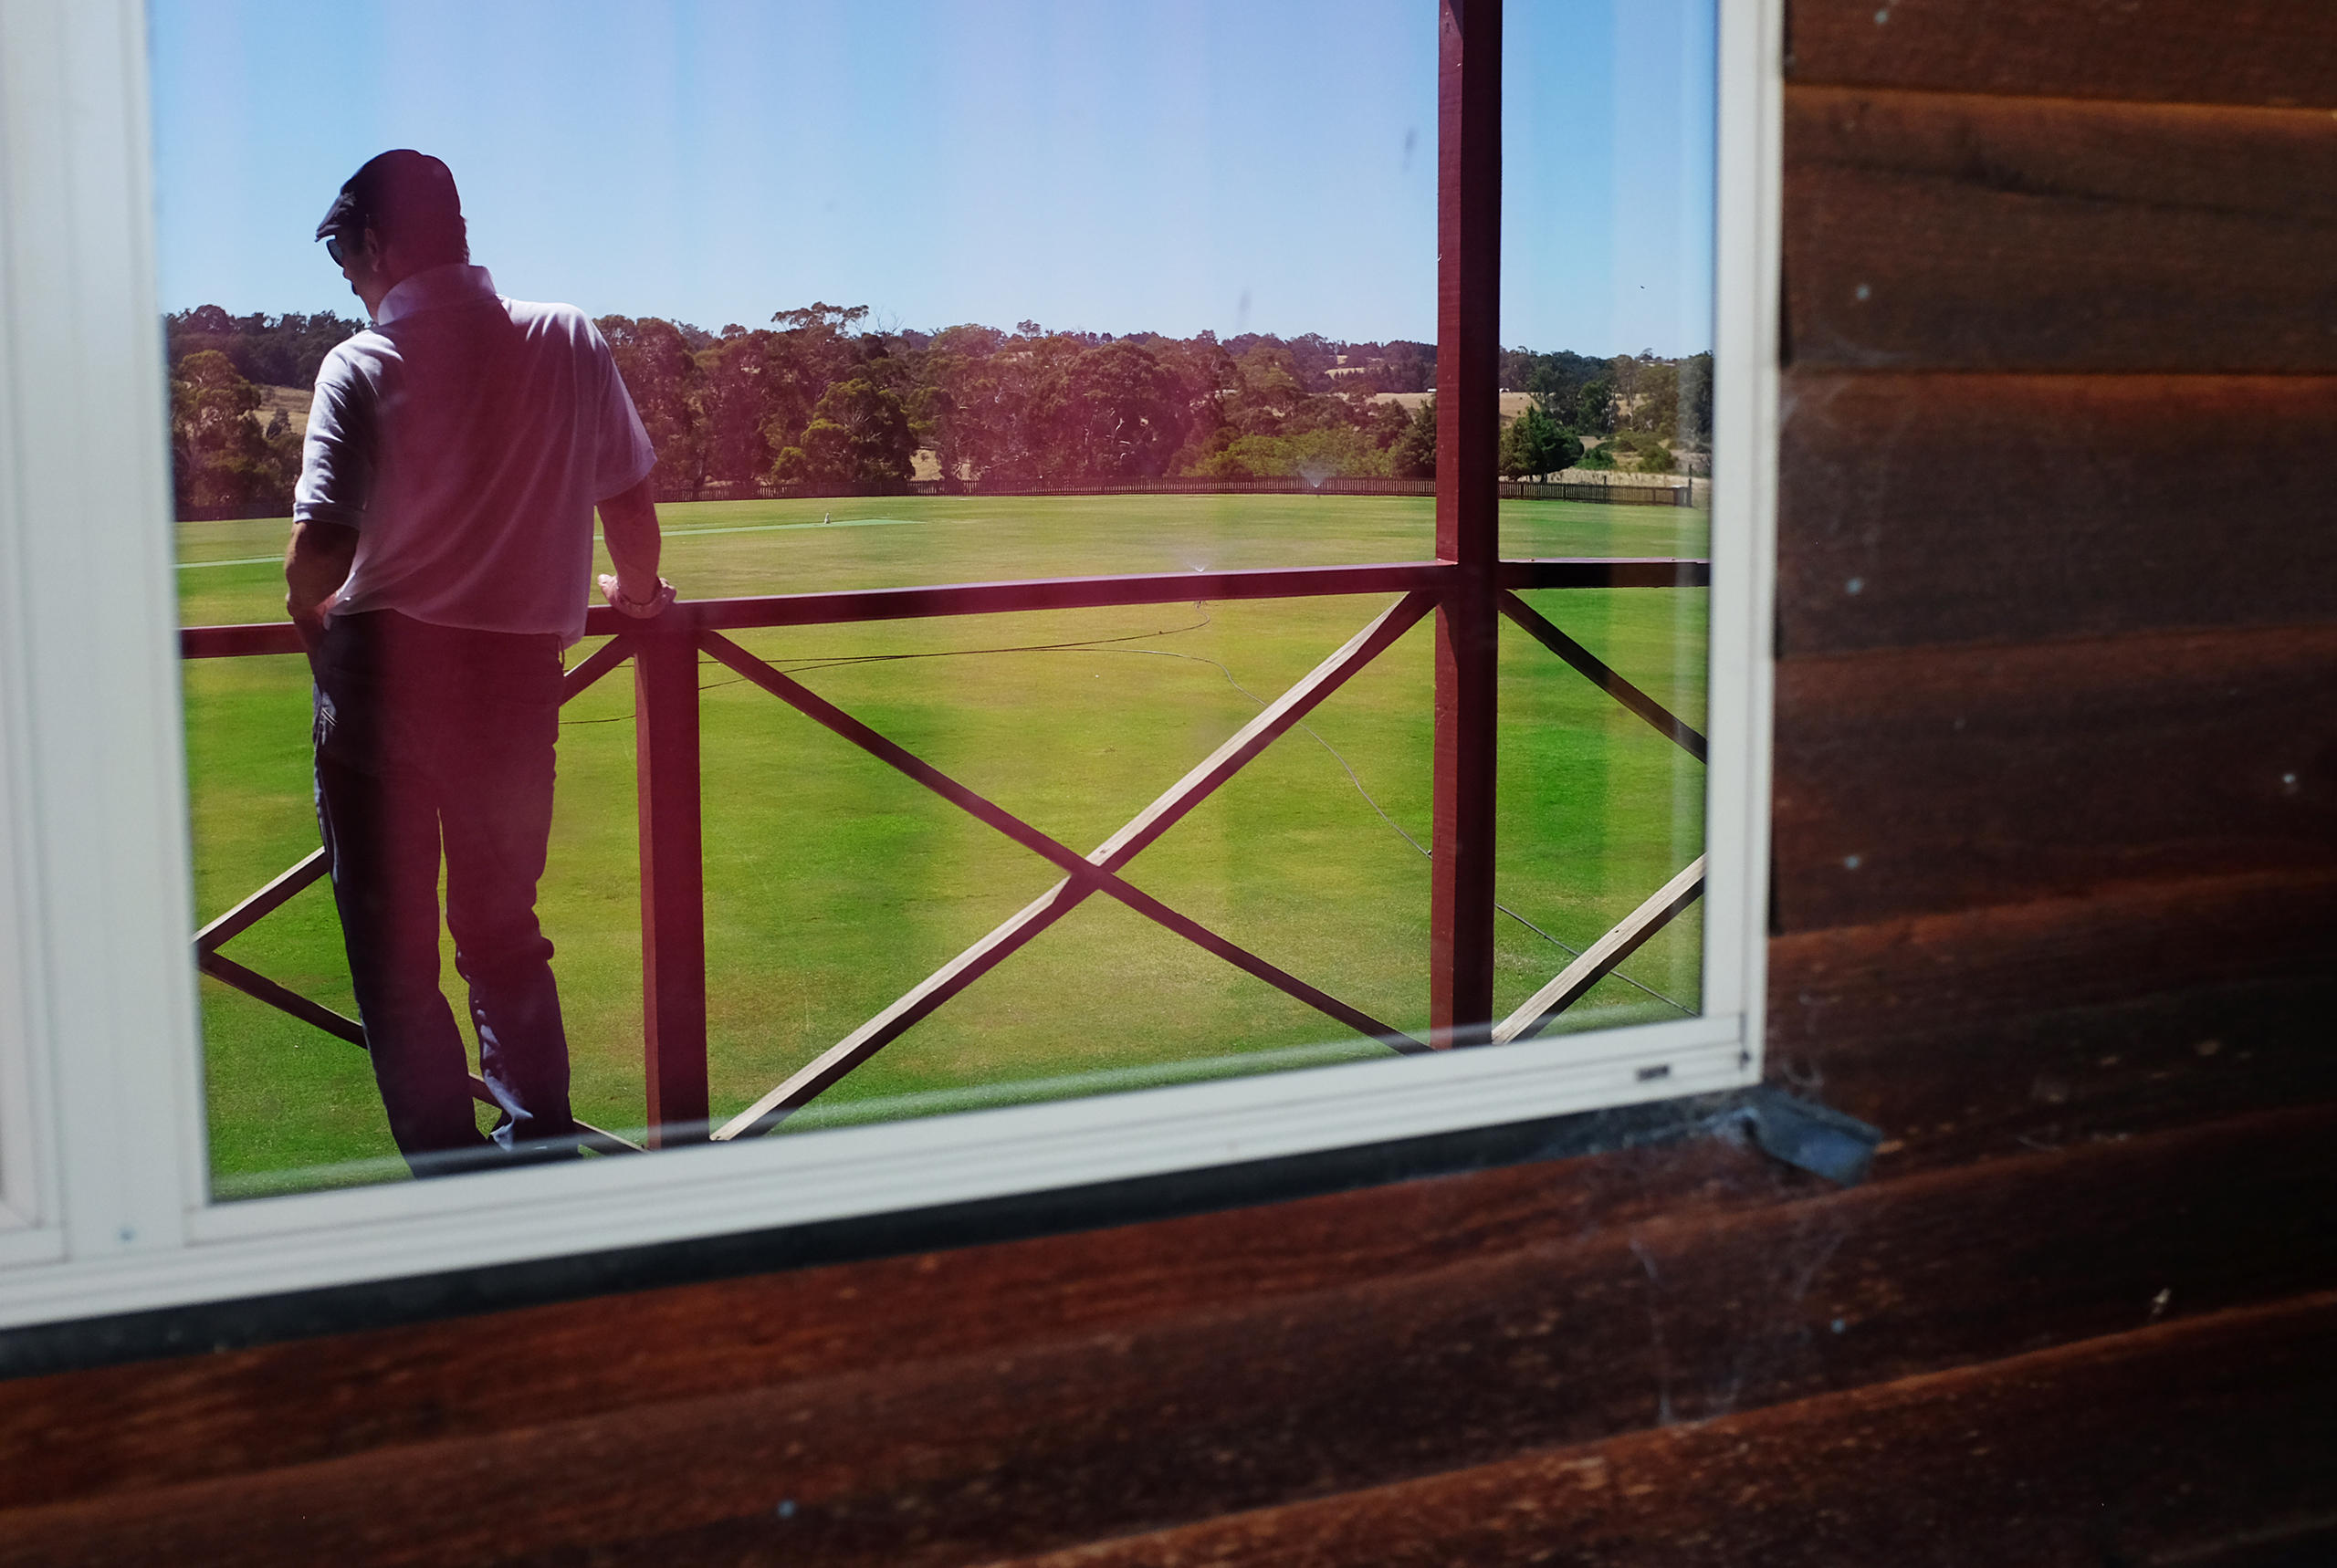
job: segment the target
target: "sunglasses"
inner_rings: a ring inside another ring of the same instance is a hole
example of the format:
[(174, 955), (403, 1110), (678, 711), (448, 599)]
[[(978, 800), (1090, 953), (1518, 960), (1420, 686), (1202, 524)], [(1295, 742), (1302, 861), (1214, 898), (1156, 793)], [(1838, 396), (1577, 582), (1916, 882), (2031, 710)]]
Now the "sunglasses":
[(346, 254), (341, 235), (336, 233), (326, 236), (324, 242), (328, 256), (336, 267), (346, 266)]

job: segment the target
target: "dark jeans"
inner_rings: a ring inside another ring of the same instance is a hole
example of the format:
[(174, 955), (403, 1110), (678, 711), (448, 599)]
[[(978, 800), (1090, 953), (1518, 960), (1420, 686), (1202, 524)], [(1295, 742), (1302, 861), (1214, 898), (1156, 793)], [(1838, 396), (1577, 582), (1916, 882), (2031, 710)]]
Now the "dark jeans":
[[(558, 637), (448, 629), (380, 612), (335, 619), (314, 656), (316, 799), (357, 1000), (393, 1136), (417, 1176), (521, 1157), (559, 1157), (574, 1153), (566, 1042), (550, 956), (533, 909), (550, 826), (561, 666)], [(501, 1112), (491, 1143), (477, 1131), (465, 1044), (440, 988), (438, 884), (443, 843), (447, 920), (480, 1049), (481, 1073)]]

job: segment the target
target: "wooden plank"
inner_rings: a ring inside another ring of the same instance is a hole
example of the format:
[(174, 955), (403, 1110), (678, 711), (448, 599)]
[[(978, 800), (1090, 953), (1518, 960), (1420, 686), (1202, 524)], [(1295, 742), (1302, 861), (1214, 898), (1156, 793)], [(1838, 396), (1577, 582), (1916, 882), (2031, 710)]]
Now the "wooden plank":
[(573, 700), (633, 654), (632, 639), (624, 634), (610, 638), (582, 660), (564, 672), (560, 700), (563, 705)]
[(2327, 1020), (2337, 1009), (2337, 977), (2265, 979), (2040, 1012), (1954, 1035), (1916, 1034), (1892, 1040), (1843, 1040), (1771, 1055), (1769, 1066), (1778, 1080), (1887, 1130), (1873, 1166), (1878, 1180), (2102, 1140), (2131, 1138), (2204, 1121), (2337, 1099), (2337, 1052), (2330, 1043)]
[(1696, 899), (1703, 891), (1705, 857), (1701, 855), (1576, 957), (1553, 980), (1536, 991), (1493, 1030), (1493, 1041), (1499, 1044), (1535, 1036)]
[(1430, 1045), (1437, 1049), (1483, 1043), (1493, 1020), (1498, 655), (1498, 477), (1491, 459), (1498, 434), (1503, 6), (1444, 0), (1439, 6), (1438, 256), (1438, 413), (1435, 524), (1437, 555), (1454, 567), (1435, 617), (1430, 951)]
[(2337, 379), (2289, 377), (1940, 375), (1803, 371), (1787, 376), (1780, 429), (1778, 618), (1781, 652), (1798, 653), (1950, 642), (2013, 642), (2162, 629), (2337, 620), (2337, 530), (2319, 525), (2337, 491)]
[(2304, 1568), (2331, 1561), (2320, 1549), (2337, 1542), (2328, 1478), (2337, 1471), (2337, 1362), (2325, 1350), (2337, 1328), (2337, 1298), (2324, 1295), (2185, 1325), (2156, 1328), (1716, 1421), (1519, 1458), (1506, 1463), (1021, 1560), (1020, 1568), (1173, 1568), (1233, 1563), (1301, 1568), (1673, 1563), (1818, 1568), (1887, 1563), (2182, 1563), (2208, 1568)]
[(2237, 104), (2337, 107), (2337, 9), (2321, 0), (1795, 0), (1790, 12), (1787, 71), (1794, 83), (1853, 85), (1963, 92)]
[[(1802, 1190), (1797, 1178), (1732, 1143), (1717, 1140), (1420, 1181), (1222, 1213), (969, 1249), (803, 1270), (732, 1280), (194, 1357), (0, 1382), (0, 1511), (330, 1459), (379, 1448), (490, 1434), (539, 1421), (541, 1412), (514, 1408), (497, 1375), (512, 1344), (527, 1345), (532, 1375), (566, 1418), (827, 1376), (872, 1375), (904, 1361), (1008, 1358), (1032, 1342), (1106, 1338), (1144, 1324), (1276, 1299), (1363, 1289), (1412, 1274), (1430, 1275), (1555, 1237), (1628, 1226), (1663, 1215), (1755, 1207)], [(281, 1400), (289, 1389), (319, 1391), (323, 1403), (286, 1416)]]
[(1504, 591), (1498, 598), (1501, 612), (1571, 667), (1701, 762), (1707, 760), (1707, 739), (1637, 687), (1513, 592)]
[(1773, 813), (1776, 922), (1786, 933), (2058, 896), (2175, 877), (2330, 869), (2337, 860), (2337, 626), (2152, 634), (2012, 647), (1931, 649), (1781, 660), (1777, 671)]
[(1787, 90), (1786, 119), (1785, 294), (1789, 359), (1797, 365), (1847, 368), (2323, 373), (2337, 371), (2337, 118), (2323, 110), (2188, 108), (1805, 88)]
[(705, 1141), (709, 1131), (697, 646), (685, 630), (661, 616), (655, 631), (640, 630), (630, 636), (634, 656), (636, 762), (647, 1141), (651, 1148)]
[(217, 952), (197, 952), (196, 964), (201, 973), (336, 1038), (363, 1048), (366, 1042), (360, 1022), (314, 1001)]
[[(939, 1564), (1036, 1549), (1513, 1458), (1676, 1421), (1698, 1421), (2337, 1285), (2337, 1241), (2315, 1207), (2293, 1200), (2337, 1172), (2337, 1108), (2274, 1115), (1848, 1190), (1818, 1186), (1724, 1144), (1669, 1151), (1710, 1181), (1765, 1185), (1762, 1205), (1676, 1209), (1587, 1231), (1553, 1212), (1492, 1248), (1433, 1241), (1413, 1208), (1388, 1218), (1410, 1265), (1329, 1289), (1240, 1290), (1244, 1268), (1284, 1269), (1290, 1249), (1310, 1245), (1282, 1209), (1243, 1218), (1280, 1243), (1233, 1268), (1208, 1244), (1172, 1249), (1158, 1231), (1135, 1257), (1150, 1280), (1226, 1270), (1221, 1302), (1110, 1327), (1033, 1333), (1020, 1301), (962, 1290), (948, 1257), (890, 1270), (905, 1292), (1011, 1331), (989, 1347), (900, 1338), (900, 1302), (872, 1291), (832, 1303), (806, 1324), (774, 1298), (744, 1318), (736, 1296), (679, 1292), (693, 1307), (647, 1335), (625, 1301), (592, 1303), (630, 1322), (578, 1326), (596, 1355), (547, 1334), (515, 1342), (494, 1321), (446, 1326), (431, 1336), (456, 1364), (408, 1360), (402, 1380), (368, 1369), (362, 1343), (345, 1363), (360, 1375), (301, 1384), (240, 1384), (248, 1404), (204, 1362), (143, 1373), (147, 1397), (98, 1408), (74, 1400), (110, 1377), (3, 1389), (9, 1464), (0, 1563), (311, 1560), (329, 1545), (344, 1563), (522, 1560), (591, 1546), (596, 1562), (742, 1561)], [(272, 1464), (247, 1448), (221, 1464), (224, 1427), (283, 1454), (292, 1427), (339, 1442), (339, 1458)], [(524, 1342), (543, 1403), (514, 1410), (507, 1389), (475, 1375)], [(617, 1407), (572, 1416), (570, 1390), (588, 1379), (631, 1384), (634, 1396)], [(1420, 1183), (1467, 1228), (1467, 1197), (1500, 1182)], [(76, 1502), (56, 1482), (76, 1460), (105, 1490)], [(132, 1451), (207, 1476), (164, 1488)], [(764, 1343), (789, 1341), (804, 1372), (774, 1378)], [(1075, 1268), (1053, 1281), (1058, 1298), (1114, 1285)], [(421, 1436), (395, 1438), (384, 1428), (427, 1407)], [(886, 1270), (821, 1271), (873, 1286)], [(1056, 1323), (1064, 1308), (1041, 1295), (1026, 1299)], [(515, 1531), (511, 1499), (528, 1498), (528, 1529)]]
[(1710, 560), (1703, 558), (1530, 558), (1503, 560), (1497, 564), (1496, 580), (1501, 587), (1516, 592), (1540, 589), (1702, 587), (1710, 585)]
[(2325, 1021), (2337, 1008), (2337, 875), (2269, 875), (2149, 884), (2099, 896), (1922, 916), (1776, 938), (1770, 943), (1767, 1061), (1772, 1077), (1883, 1128), (1889, 1136), (1875, 1166), (1879, 1177), (2337, 1097), (2337, 1059)]
[(320, 846), (194, 934), (194, 944), (198, 958), (225, 945), (330, 873), (328, 852)]
[(1771, 1046), (1789, 1051), (1856, 1040), (1884, 1042), (1953, 1034), (2037, 1014), (2266, 978), (2337, 977), (2337, 873), (2281, 873), (2138, 884), (2084, 898), (2055, 898), (1797, 934), (1771, 940), (1768, 1036)]
[[(1450, 562), (1419, 562), (1037, 580), (876, 589), (683, 601), (665, 612), (689, 631), (732, 630), (1188, 601), (1345, 596), (1441, 591), (1453, 572)], [(1709, 581), (1709, 560), (1680, 558), (1582, 557), (1526, 559), (1500, 563), (1499, 581), (1512, 590), (1701, 586)], [(182, 657), (192, 659), (300, 653), (295, 629), (282, 622), (192, 627), (182, 631)], [(587, 611), (586, 636), (624, 636), (639, 627), (613, 609), (601, 607)]]
[[(1438, 560), (1218, 571), (1186, 571), (855, 590), (682, 602), (672, 609), (696, 631), (848, 623), (874, 621), (1179, 602), (1440, 591), (1451, 573), (1451, 565)], [(1666, 560), (1619, 564), (1592, 560), (1574, 563), (1574, 573), (1585, 586), (1601, 584), (1615, 573), (1668, 575), (1679, 569)], [(587, 612), (587, 632), (621, 630), (614, 610)]]
[(2257, 1530), (2238, 1532), (2235, 1539), (2195, 1546), (2154, 1558), (2154, 1568), (2327, 1568), (2337, 1560), (2337, 1516), (2324, 1516), (2300, 1521), (2290, 1519)]

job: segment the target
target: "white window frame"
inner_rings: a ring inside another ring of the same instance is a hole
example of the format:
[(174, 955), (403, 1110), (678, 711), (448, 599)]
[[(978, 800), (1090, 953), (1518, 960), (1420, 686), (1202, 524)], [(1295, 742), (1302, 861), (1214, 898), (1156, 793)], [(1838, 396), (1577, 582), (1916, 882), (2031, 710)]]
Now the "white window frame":
[(212, 1205), (207, 1196), (169, 474), (156, 285), (145, 27), (141, 0), (0, 0), (0, 1328), (755, 1230), (1340, 1148), (1749, 1085), (1759, 1081), (1765, 978), (1776, 396), (1782, 0), (1720, 0), (1711, 692), (1702, 1017), (1478, 1050), (1358, 1063), (545, 1168)]

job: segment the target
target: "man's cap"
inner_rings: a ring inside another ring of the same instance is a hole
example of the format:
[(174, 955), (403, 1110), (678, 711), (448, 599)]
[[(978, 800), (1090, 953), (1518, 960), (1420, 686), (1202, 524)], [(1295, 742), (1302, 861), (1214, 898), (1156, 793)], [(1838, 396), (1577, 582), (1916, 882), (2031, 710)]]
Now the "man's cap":
[(336, 234), (355, 235), (370, 225), (389, 233), (414, 233), (462, 223), (460, 201), (450, 170), (441, 160), (406, 148), (383, 152), (370, 160), (345, 183), (314, 234), (318, 241)]

